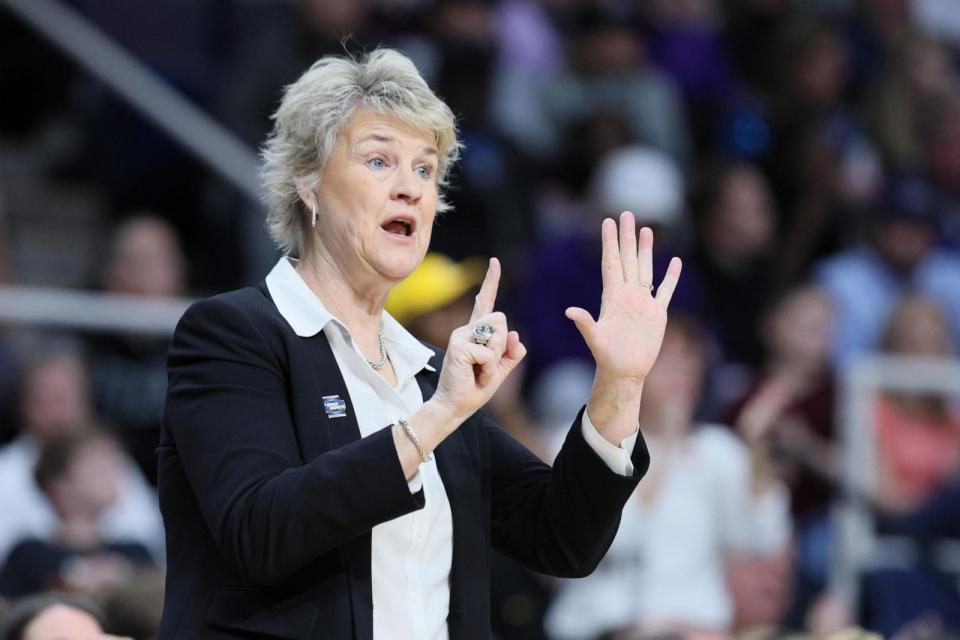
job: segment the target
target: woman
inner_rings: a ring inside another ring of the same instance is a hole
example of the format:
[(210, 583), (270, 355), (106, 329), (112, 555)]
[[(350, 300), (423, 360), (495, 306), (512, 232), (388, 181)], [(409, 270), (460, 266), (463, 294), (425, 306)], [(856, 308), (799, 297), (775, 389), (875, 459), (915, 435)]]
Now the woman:
[(270, 194), (269, 229), (286, 255), (261, 284), (194, 304), (178, 325), (169, 357), (170, 383), (159, 455), (159, 488), (169, 547), (166, 606), (159, 638), (489, 638), (489, 555), (492, 547), (539, 571), (573, 577), (591, 572), (615, 534), (620, 511), (649, 462), (636, 425), (643, 380), (657, 354), (681, 263), (674, 261), (654, 297), (651, 282), (652, 232), (642, 229), (638, 248), (632, 215), (621, 216), (619, 242), (614, 221), (603, 222), (605, 299), (598, 321), (581, 309), (567, 309), (593, 351), (597, 366), (594, 390), (551, 470), (479, 411), (526, 353), (517, 335), (494, 308), (500, 271), (493, 258), (475, 303), (470, 324), (452, 332), (446, 354), (418, 343), (382, 309), (389, 290), (414, 270), (427, 252), (435, 212), (444, 209), (442, 186), (459, 149), (452, 113), (429, 89), (410, 61), (393, 50), (377, 50), (361, 60), (323, 58), (287, 89), (265, 149), (264, 177)]
[[(950, 398), (937, 394), (900, 393), (889, 391), (878, 394), (875, 409), (875, 433), (878, 462), (876, 496), (880, 503), (892, 511), (907, 511), (922, 507), (960, 468), (960, 418)], [(904, 357), (946, 359), (953, 357), (954, 351), (948, 320), (938, 301), (919, 294), (909, 294), (900, 300), (888, 320), (881, 347), (888, 353)]]

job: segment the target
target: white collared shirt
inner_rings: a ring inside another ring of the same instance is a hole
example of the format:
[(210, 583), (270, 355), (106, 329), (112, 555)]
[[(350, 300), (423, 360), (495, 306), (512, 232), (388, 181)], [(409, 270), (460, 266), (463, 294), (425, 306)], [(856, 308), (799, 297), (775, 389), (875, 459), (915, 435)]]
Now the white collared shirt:
[[(449, 580), (452, 558), (452, 520), (449, 502), (434, 459), (419, 466), (419, 471), (409, 482), (411, 493), (424, 489), (425, 507), (376, 526), (372, 530), (371, 556), (374, 638), (381, 640), (390, 638), (440, 640), (448, 639)], [(354, 411), (362, 438), (413, 414), (424, 402), (415, 377), (422, 369), (435, 370), (427, 363), (433, 354), (385, 311), (382, 316), (385, 346), (398, 380), (394, 388), (371, 367), (352, 339), (346, 326), (329, 312), (295, 270), (288, 258), (281, 258), (265, 280), (277, 309), (299, 337), (311, 337), (323, 331), (330, 345), (350, 396), (348, 410)], [(625, 476), (634, 473), (630, 456), (637, 437), (636, 432), (617, 448), (601, 437), (584, 413), (582, 431), (587, 442), (614, 472)]]

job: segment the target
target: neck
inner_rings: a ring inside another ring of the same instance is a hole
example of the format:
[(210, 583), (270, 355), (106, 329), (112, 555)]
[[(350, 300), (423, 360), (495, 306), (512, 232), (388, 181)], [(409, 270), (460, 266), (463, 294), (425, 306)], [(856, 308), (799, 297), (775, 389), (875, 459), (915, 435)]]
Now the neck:
[(66, 516), (62, 519), (60, 528), (58, 532), (58, 538), (69, 547), (77, 549), (89, 548), (97, 545), (100, 541), (100, 534), (95, 520), (82, 516)]
[(806, 387), (815, 382), (822, 375), (823, 365), (821, 361), (812, 359), (792, 358), (781, 358), (773, 358), (767, 368), (768, 374), (772, 377), (780, 376), (789, 378), (800, 388)]
[(371, 353), (378, 353), (378, 344), (377, 335), (381, 325), (381, 318), (384, 305), (390, 286), (379, 283), (354, 282), (327, 254), (320, 252), (309, 252), (297, 262), (296, 269), (313, 292), (330, 312), (348, 328), (354, 340), (358, 341), (365, 353), (367, 345), (375, 347)]

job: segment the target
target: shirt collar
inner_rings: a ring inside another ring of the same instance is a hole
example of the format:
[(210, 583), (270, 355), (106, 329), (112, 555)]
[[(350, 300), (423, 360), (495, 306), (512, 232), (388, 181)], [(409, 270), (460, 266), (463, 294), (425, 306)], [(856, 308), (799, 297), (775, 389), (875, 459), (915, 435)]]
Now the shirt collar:
[[(311, 337), (325, 330), (331, 321), (349, 337), (349, 330), (323, 304), (298, 273), (289, 258), (283, 256), (266, 277), (266, 284), (271, 297), (279, 312), (290, 325), (296, 335), (304, 338)], [(391, 345), (390, 353), (392, 358), (400, 357), (416, 371), (425, 368), (432, 372), (437, 370), (427, 362), (434, 356), (434, 352), (419, 341), (387, 312), (383, 310), (382, 319), (385, 342)]]

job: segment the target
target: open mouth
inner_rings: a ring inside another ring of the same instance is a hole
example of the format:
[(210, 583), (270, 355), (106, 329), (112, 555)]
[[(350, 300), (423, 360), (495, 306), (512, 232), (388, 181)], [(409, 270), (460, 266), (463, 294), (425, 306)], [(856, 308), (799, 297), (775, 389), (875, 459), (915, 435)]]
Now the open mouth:
[(391, 218), (381, 226), (382, 229), (391, 234), (400, 236), (409, 237), (415, 232), (415, 223), (413, 219), (404, 217), (398, 217), (396, 218)]

